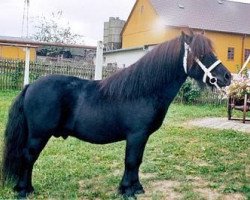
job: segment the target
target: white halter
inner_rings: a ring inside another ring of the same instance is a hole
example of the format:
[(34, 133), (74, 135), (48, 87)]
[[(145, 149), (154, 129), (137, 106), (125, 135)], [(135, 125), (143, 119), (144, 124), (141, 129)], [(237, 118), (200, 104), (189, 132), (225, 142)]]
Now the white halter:
[[(216, 88), (220, 90), (221, 88), (218, 86), (217, 82), (217, 78), (212, 75), (211, 72), (212, 70), (218, 66), (221, 62), (222, 61), (218, 60), (214, 63), (208, 68), (197, 58), (194, 59), (204, 72), (203, 81), (205, 84), (206, 82), (207, 77), (209, 78), (210, 84), (214, 85)], [(184, 43), (185, 53), (184, 51), (183, 64), (184, 70), (187, 75), (187, 62), (188, 52), (191, 52), (191, 49), (188, 44)]]

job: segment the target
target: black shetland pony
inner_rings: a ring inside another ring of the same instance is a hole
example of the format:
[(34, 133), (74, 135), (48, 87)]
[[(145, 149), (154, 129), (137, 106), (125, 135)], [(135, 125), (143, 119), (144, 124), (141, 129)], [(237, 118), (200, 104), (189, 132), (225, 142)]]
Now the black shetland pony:
[(5, 142), (2, 171), (3, 181), (12, 180), (15, 184), (14, 189), (21, 198), (34, 191), (32, 184), (32, 171), (35, 162), (51, 136), (66, 138), (70, 136), (92, 143), (103, 144), (126, 140), (126, 153), (124, 174), (119, 187), (119, 192), (125, 196), (132, 197), (136, 194), (145, 192), (139, 180), (138, 172), (142, 159), (145, 146), (150, 135), (160, 127), (170, 104), (176, 95), (188, 76), (212, 86), (219, 88), (229, 85), (231, 80), (230, 72), (217, 59), (212, 48), (211, 41), (202, 34), (187, 34), (183, 32), (181, 36), (167, 42), (160, 44), (134, 64), (129, 67), (118, 72), (103, 81), (91, 81), (69, 76), (55, 75), (44, 77), (25, 87), (12, 106), (9, 115), (8, 123), (5, 133)]

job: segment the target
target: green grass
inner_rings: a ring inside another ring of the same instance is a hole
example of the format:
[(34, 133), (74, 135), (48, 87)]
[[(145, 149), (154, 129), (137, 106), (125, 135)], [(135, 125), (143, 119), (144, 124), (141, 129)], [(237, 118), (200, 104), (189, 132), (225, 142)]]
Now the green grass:
[[(217, 198), (221, 199), (225, 197), (236, 195), (246, 199), (250, 198), (250, 177), (249, 167), (250, 165), (249, 154), (250, 135), (230, 130), (216, 130), (203, 128), (187, 127), (184, 122), (196, 118), (218, 116), (226, 117), (226, 106), (192, 106), (173, 104), (170, 108), (163, 126), (155, 133), (150, 138), (145, 151), (143, 163), (141, 167), (142, 182), (146, 190), (146, 194), (140, 198), (157, 199), (167, 199), (168, 194), (177, 195), (177, 199), (208, 199), (206, 195), (208, 191)], [(122, 175), (123, 169), (125, 142), (121, 142), (107, 145), (94, 145), (71, 138), (66, 140), (52, 138), (42, 153), (35, 165), (33, 177), (33, 184), (37, 192), (29, 197), (31, 199), (121, 199), (116, 190)], [(3, 135), (7, 117), (7, 112), (12, 100), (18, 92), (0, 92), (0, 144), (2, 147)], [(0, 188), (0, 199), (13, 199), (15, 196), (10, 187)]]

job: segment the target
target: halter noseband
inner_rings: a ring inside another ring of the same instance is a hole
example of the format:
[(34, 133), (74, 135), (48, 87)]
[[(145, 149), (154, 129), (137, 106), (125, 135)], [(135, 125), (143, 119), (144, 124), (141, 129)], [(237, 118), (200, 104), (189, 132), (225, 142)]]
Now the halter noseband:
[[(221, 62), (222, 61), (218, 60), (214, 63), (208, 68), (197, 58), (195, 58), (196, 63), (199, 65), (204, 72), (203, 78), (203, 82), (206, 83), (207, 76), (209, 79), (210, 84), (214, 85), (216, 88), (220, 90), (221, 89), (218, 85), (217, 82), (217, 78), (212, 75), (211, 72), (212, 70), (218, 66)], [(191, 49), (189, 45), (185, 43), (184, 42), (185, 53), (184, 51), (183, 64), (184, 70), (187, 75), (187, 61), (188, 53), (191, 52)]]

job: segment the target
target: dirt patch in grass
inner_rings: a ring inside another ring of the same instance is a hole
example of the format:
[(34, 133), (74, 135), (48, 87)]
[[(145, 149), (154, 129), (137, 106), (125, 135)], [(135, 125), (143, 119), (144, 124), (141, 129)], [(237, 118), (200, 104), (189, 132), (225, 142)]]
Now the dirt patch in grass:
[(235, 193), (237, 194), (232, 194), (226, 195), (222, 198), (220, 199), (225, 200), (244, 200), (248, 199), (241, 194), (239, 194)]
[(157, 181), (153, 182), (145, 188), (146, 193), (143, 195), (139, 195), (138, 198), (139, 200), (143, 200), (160, 199), (169, 199), (167, 200), (181, 199), (182, 196), (181, 193), (176, 192), (174, 188), (179, 187), (180, 183), (176, 181), (166, 180), (160, 180), (162, 181)]
[(223, 194), (221, 193), (217, 190), (209, 188), (209, 182), (206, 181), (199, 177), (188, 177), (188, 179), (192, 184), (194, 187), (193, 189), (195, 193), (196, 193), (200, 194), (198, 195), (205, 199), (210, 200), (218, 199), (219, 200), (245, 200), (246, 198), (241, 194), (236, 193), (232, 194)]
[(216, 191), (209, 188), (196, 188), (195, 187), (194, 192), (199, 194), (199, 196), (200, 196), (204, 199), (211, 200), (215, 200), (220, 198), (218, 197), (222, 196)]
[(238, 193), (230, 194), (224, 194), (219, 191), (218, 190), (209, 188), (209, 182), (206, 181), (199, 177), (187, 177), (186, 181), (182, 182), (181, 181), (169, 180), (157, 180), (153, 181), (153, 180), (149, 181), (145, 188), (146, 193), (138, 196), (139, 200), (162, 199), (175, 200), (184, 199), (187, 194), (192, 192), (195, 197), (199, 197), (199, 199), (214, 200), (246, 200), (247, 198), (243, 195)]
[(247, 198), (243, 196), (244, 195), (238, 193), (232, 194), (221, 194), (215, 190), (214, 190), (207, 188), (197, 188), (199, 189), (195, 189), (194, 191), (199, 193), (201, 197), (207, 200), (246, 200)]
[(236, 193), (234, 194), (230, 194), (224, 195), (226, 194), (221, 194), (215, 190), (214, 190), (207, 188), (198, 188), (194, 190), (194, 191), (199, 193), (201, 197), (207, 200), (244, 200), (248, 199), (241, 194)]

